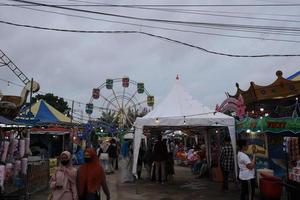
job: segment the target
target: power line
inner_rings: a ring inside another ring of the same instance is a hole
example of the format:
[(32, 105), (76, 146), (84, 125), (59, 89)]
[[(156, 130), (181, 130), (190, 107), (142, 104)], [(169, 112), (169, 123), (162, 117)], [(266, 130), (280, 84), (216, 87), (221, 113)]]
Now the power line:
[(108, 31), (88, 30), (84, 30), (66, 29), (50, 28), (37, 26), (20, 24), (9, 22), (4, 21), (0, 20), (0, 24), (1, 23), (9, 25), (21, 27), (32, 28), (42, 30), (55, 31), (62, 32), (83, 33), (89, 33), (110, 34), (140, 34), (149, 36), (155, 38), (163, 39), (164, 40), (189, 47), (208, 53), (223, 56), (240, 58), (244, 57), (251, 58), (274, 57), (299, 57), (300, 55), (300, 54), (271, 54), (251, 55), (247, 55), (231, 54), (218, 52), (206, 49), (202, 47), (191, 44), (177, 40), (162, 36), (154, 34), (141, 31)]
[[(169, 12), (176, 13), (194, 14), (201, 15), (220, 17), (235, 18), (245, 19), (258, 20), (269, 21), (288, 22), (294, 22), (299, 23), (300, 21), (298, 20), (279, 19), (271, 18), (253, 17), (238, 16), (228, 15), (221, 14), (217, 12), (217, 14), (208, 13), (199, 11), (199, 9), (197, 12), (193, 11), (189, 11), (177, 9), (159, 8), (144, 7), (134, 6), (127, 6), (123, 8), (139, 9), (150, 10)], [(70, 1), (79, 2), (90, 3), (90, 5), (94, 3), (95, 2), (76, 0), (72, 0)], [(95, 5), (114, 5), (115, 4), (111, 4), (99, 3)]]
[[(164, 8), (146, 7), (139, 5), (138, 6), (134, 5), (125, 5), (121, 6), (117, 5), (113, 5), (116, 7), (116, 6), (120, 7), (138, 9), (145, 9), (161, 11), (174, 12), (191, 14), (195, 14), (210, 13), (222, 13), (239, 14), (246, 15), (244, 14), (252, 15), (256, 15), (275, 16), (296, 17), (300, 17), (300, 15), (283, 14), (275, 13), (267, 13), (247, 12), (242, 12), (222, 11), (218, 10), (218, 11), (199, 10), (191, 9), (170, 8)], [(89, 3), (87, 4), (52, 4), (57, 6), (72, 7), (112, 7), (113, 4), (105, 4), (101, 3), (101, 4), (95, 2), (87, 1), (75, 0), (71, 0), (69, 1)], [(17, 7), (21, 6), (26, 7), (44, 7), (40, 5), (19, 4), (1, 4), (0, 7)]]
[[(151, 10), (168, 12), (177, 13), (193, 14), (211, 16), (221, 17), (236, 18), (245, 19), (260, 20), (269, 21), (288, 22), (294, 22), (299, 23), (300, 21), (298, 20), (279, 19), (273, 18), (250, 17), (241, 16), (237, 16), (220, 14), (215, 14), (204, 12), (192, 10), (182, 10), (176, 9), (156, 8), (146, 7), (134, 6), (120, 6), (122, 7), (127, 8), (136, 9)], [(105, 5), (115, 7), (121, 7), (119, 6), (114, 4), (91, 4), (94, 2), (82, 1), (75, 1), (78, 2), (82, 2), (91, 3), (89, 4), (52, 4), (56, 6), (71, 7), (97, 7), (101, 6), (102, 7)], [(41, 7), (41, 5), (37, 5), (19, 4), (2, 4), (1, 6), (6, 6), (21, 7), (19, 6), (28, 7)]]
[[(0, 81), (4, 82), (8, 84), (8, 86), (12, 85), (17, 86), (21, 88), (24, 88), (24, 85), (21, 85), (15, 82), (0, 78)], [(82, 102), (72, 99), (65, 97), (63, 97), (55, 95), (56, 96), (59, 98), (63, 98), (66, 101), (73, 102), (79, 105), (79, 106), (82, 105), (86, 105), (86, 103)], [(99, 106), (95, 106), (94, 104), (94, 107), (95, 109), (111, 111), (115, 112), (116, 110), (108, 108), (106, 108)], [(36, 94), (44, 95), (48, 93), (50, 93), (52, 92), (38, 91)]]
[(33, 2), (29, 1), (19, 0), (9, 0), (12, 1), (26, 3), (34, 5), (38, 5), (60, 9), (68, 10), (93, 14), (97, 14), (114, 17), (124, 18), (134, 20), (147, 21), (163, 23), (176, 24), (182, 24), (187, 25), (185, 24), (194, 25), (202, 25), (220, 27), (227, 27), (238, 28), (251, 29), (270, 30), (274, 30), (281, 31), (279, 30), (286, 31), (295, 31), (293, 32), (300, 31), (299, 27), (288, 27), (268, 26), (261, 26), (234, 24), (213, 23), (203, 22), (184, 21), (168, 20), (163, 19), (147, 18), (135, 17), (126, 15), (122, 15), (110, 13), (101, 12), (88, 10), (72, 8), (53, 5), (51, 4), (46, 4)]
[[(151, 7), (289, 7), (300, 6), (300, 4), (298, 3), (286, 3), (284, 4), (115, 4), (103, 5), (99, 4), (89, 5), (78, 5), (60, 4), (57, 5), (79, 6), (92, 6), (111, 7), (126, 7), (130, 6), (132, 7), (136, 6)], [(26, 2), (16, 0), (14, 1), (19, 2), (26, 3)]]
[[(138, 27), (142, 27), (156, 29), (171, 31), (199, 34), (203, 35), (207, 35), (220, 36), (233, 38), (250, 39), (262, 40), (271, 41), (288, 42), (292, 42), (299, 43), (300, 41), (287, 39), (281, 39), (267, 38), (248, 36), (235, 35), (229, 34), (211, 33), (207, 32), (190, 30), (180, 29), (170, 28), (155, 26), (145, 25), (132, 23), (119, 21), (112, 20), (108, 20), (90, 17), (78, 15), (62, 13), (62, 12), (51, 11), (33, 8), (20, 6), (15, 6), (19, 8), (25, 9), (42, 12), (56, 14), (65, 16), (74, 17), (92, 20), (108, 22), (113, 23), (123, 24), (130, 25)], [(227, 30), (243, 32), (257, 33), (270, 34), (286, 35), (293, 36), (299, 36), (299, 34), (294, 34), (275, 32), (269, 32), (259, 31), (261, 32), (256, 31), (246, 30), (242, 30), (223, 28), (218, 28), (202, 26), (196, 26), (199, 28), (205, 28), (214, 29)]]
[[(24, 85), (21, 85), (15, 82), (0, 78), (0, 81), (4, 82), (8, 84), (8, 86), (12, 85), (17, 86), (21, 88), (24, 88)], [(59, 98), (62, 98), (67, 101), (73, 102), (79, 105), (84, 105), (87, 103), (82, 102), (72, 99), (68, 98), (55, 95), (56, 96)], [(109, 109), (97, 106), (93, 106), (97, 109), (102, 110), (112, 110), (110, 109)], [(44, 95), (51, 92), (40, 91), (36, 93), (39, 94)], [(113, 109), (112, 111), (114, 111)]]
[[(142, 27), (155, 28), (167, 30), (171, 30), (183, 32), (187, 32), (201, 34), (214, 35), (228, 37), (235, 37), (253, 39), (264, 39), (260, 37), (241, 36), (237, 35), (219, 34), (211, 33), (207, 33), (188, 30), (181, 30), (169, 28), (159, 27), (150, 26), (146, 25), (139, 25), (131, 23), (112, 21), (114, 20), (103, 20), (101, 21), (105, 21), (115, 23), (127, 24)], [(235, 28), (228, 29), (228, 28), (221, 27), (217, 28), (213, 28), (207, 25), (206, 26), (200, 25), (180, 24), (178, 25), (190, 26), (200, 28), (208, 28), (213, 29), (228, 30), (242, 32), (258, 33), (269, 34), (284, 35), (295, 36), (299, 36), (298, 34), (284, 33), (281, 31), (273, 31), (269, 32), (263, 31), (243, 30)], [(267, 38), (263, 40), (267, 40), (275, 41), (290, 42), (296, 42), (298, 41), (287, 39), (289, 40), (284, 40), (269, 38)], [(278, 20), (277, 19), (263, 18), (262, 18), (252, 18), (255, 19)], [(23, 7), (23, 8), (28, 9), (40, 11), (42, 11), (42, 10), (30, 8)], [(59, 13), (51, 11), (43, 11), (46, 12), (50, 12), (58, 14), (62, 14), (64, 13)], [(300, 21), (294, 20), (288, 20), (291, 22), (300, 22)], [(89, 17), (80, 16), (81, 18), (85, 18), (94, 19)], [(69, 16), (76, 17), (76, 15), (71, 15), (65, 14), (65, 15)], [(74, 0), (72, 1), (81, 2), (89, 2), (87, 1), (78, 1)], [(230, 17), (236, 17), (234, 16), (227, 16)], [(132, 7), (135, 8), (140, 8), (138, 7)], [(99, 20), (101, 19), (97, 19), (95, 20)], [(287, 20), (282, 20), (285, 21)]]

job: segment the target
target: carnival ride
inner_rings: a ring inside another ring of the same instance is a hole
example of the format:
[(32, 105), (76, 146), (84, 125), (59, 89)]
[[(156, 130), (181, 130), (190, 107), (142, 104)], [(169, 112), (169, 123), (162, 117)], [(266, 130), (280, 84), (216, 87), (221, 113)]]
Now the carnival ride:
[(39, 91), (40, 87), (38, 83), (32, 80), (28, 79), (26, 75), (14, 64), (12, 60), (11, 61), (1, 49), (0, 51), (0, 67), (8, 67), (25, 85), (20, 95), (20, 96), (7, 95), (1, 94), (0, 97), (0, 116), (3, 116), (10, 119), (14, 119), (18, 114), (23, 105), (25, 104), (28, 96), (31, 91), (33, 93)]
[[(145, 115), (147, 113), (153, 108), (154, 104), (154, 96), (150, 95), (150, 94), (145, 87), (144, 83), (132, 80), (127, 77), (122, 78), (108, 79), (98, 87), (92, 90), (92, 96), (88, 104), (86, 104), (86, 112), (89, 116), (89, 118), (92, 118), (92, 114), (98, 118), (97, 122), (116, 124), (116, 128), (121, 129), (130, 129), (135, 121), (136, 117)], [(94, 113), (94, 109), (99, 111), (98, 113)]]
[(243, 119), (244, 115), (245, 117), (245, 112), (246, 108), (244, 100), (241, 94), (240, 96), (239, 94), (238, 98), (231, 97), (230, 98), (228, 94), (226, 94), (227, 98), (220, 106), (217, 103), (216, 108), (216, 112), (229, 113), (227, 114), (234, 113), (235, 113), (236, 116), (240, 118), (238, 119)]

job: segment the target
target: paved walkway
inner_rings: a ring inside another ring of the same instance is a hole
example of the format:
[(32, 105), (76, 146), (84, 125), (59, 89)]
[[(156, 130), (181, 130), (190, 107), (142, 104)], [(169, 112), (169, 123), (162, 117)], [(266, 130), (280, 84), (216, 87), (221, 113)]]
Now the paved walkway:
[[(126, 183), (122, 184), (118, 182), (119, 177), (118, 172), (112, 175), (108, 175), (107, 178), (109, 186), (111, 193), (111, 199), (114, 200), (189, 200), (193, 199), (202, 200), (228, 200), (232, 200), (239, 199), (239, 193), (237, 189), (232, 185), (229, 193), (224, 193), (220, 191), (221, 186), (220, 183), (216, 183), (206, 179), (197, 179), (191, 174), (190, 169), (182, 167), (175, 167), (175, 173), (174, 182), (171, 184), (168, 183), (164, 184), (159, 184), (146, 180), (140, 180), (135, 183)], [(42, 200), (47, 199), (47, 191), (45, 191), (34, 195), (31, 200)], [(102, 200), (105, 200), (103, 193), (102, 195)]]

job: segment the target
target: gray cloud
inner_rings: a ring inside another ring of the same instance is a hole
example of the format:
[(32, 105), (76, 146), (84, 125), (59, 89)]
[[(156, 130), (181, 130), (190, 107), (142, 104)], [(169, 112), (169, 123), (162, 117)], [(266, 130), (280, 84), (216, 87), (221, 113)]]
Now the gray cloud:
[[(251, 80), (263, 85), (272, 83), (276, 79), (275, 72), (280, 69), (286, 77), (299, 70), (299, 57), (284, 58), (231, 58), (208, 54), (198, 50), (142, 35), (132, 34), (124, 35), (102, 34), (81, 34), (44, 31), (16, 27), (0, 24), (0, 47), (25, 73), (29, 77), (34, 77), (42, 86), (41, 90), (65, 97), (83, 102), (89, 102), (92, 88), (100, 85), (108, 78), (119, 78), (125, 75), (137, 81), (143, 81), (150, 92), (155, 95), (159, 103), (171, 88), (175, 80), (176, 74), (180, 74), (182, 83), (193, 96), (209, 106), (213, 107), (225, 98), (224, 92), (236, 93), (235, 82), (239, 82), (242, 89), (248, 89)], [(262, 40), (241, 39), (167, 31), (76, 18), (15, 8), (0, 7), (0, 19), (18, 23), (30, 24), (42, 26), (70, 29), (103, 30), (141, 30), (169, 37), (216, 51), (238, 54), (291, 53), (295, 54), (300, 52), (298, 43), (278, 42), (263, 40), (269, 38), (288, 39), (299, 40), (299, 37), (292, 36), (287, 37), (264, 34), (254, 35), (262, 37)], [(201, 21), (282, 26), (297, 26), (297, 23), (265, 21), (257, 21), (242, 19), (222, 18), (218, 17), (138, 10), (125, 10), (106, 8), (104, 11), (136, 16), (169, 19), (174, 20)], [(283, 8), (200, 8), (204, 10), (211, 10), (262, 13), (276, 13), (300, 15), (300, 10), (295, 7)], [(132, 22), (139, 24), (143, 24), (184, 29), (196, 30), (195, 28), (135, 21), (79, 13), (83, 15), (103, 19)], [(12, 86), (8, 87), (6, 83), (0, 82), (1, 92), (19, 94), (20, 88)], [(250, 33), (239, 33), (222, 30), (196, 29), (199, 31), (226, 34), (237, 34), (254, 36)], [(0, 68), (0, 78), (20, 82), (6, 69)], [(212, 4), (224, 3), (224, 1), (191, 1), (184, 1), (191, 4), (207, 3)], [(153, 3), (167, 3), (171, 4), (182, 3), (182, 1), (165, 1), (150, 2)], [(136, 1), (118, 1), (122, 3), (137, 3)], [(234, 4), (241, 2), (236, 0), (228, 2)], [(275, 17), (282, 19), (291, 19), (291, 17)], [(138, 3), (149, 3), (148, 1), (138, 1)], [(244, 3), (253, 3), (253, 1), (248, 1)], [(276, 16), (262, 16), (272, 18)], [(97, 11), (101, 8), (93, 8)], [(66, 13), (79, 14), (73, 12)], [(262, 15), (252, 15), (258, 17)]]

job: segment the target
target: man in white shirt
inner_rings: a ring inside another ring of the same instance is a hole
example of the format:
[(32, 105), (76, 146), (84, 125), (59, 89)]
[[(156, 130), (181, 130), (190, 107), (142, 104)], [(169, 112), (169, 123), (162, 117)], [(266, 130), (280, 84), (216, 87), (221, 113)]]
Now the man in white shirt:
[(244, 152), (246, 152), (248, 147), (247, 145), (247, 141), (245, 140), (239, 140), (238, 143), (239, 151), (237, 156), (238, 158), (239, 174), (239, 178), (241, 181), (241, 193), (240, 200), (253, 200), (253, 198), (255, 190), (255, 163), (256, 165), (255, 159), (255, 155), (254, 155), (252, 160), (250, 160), (249, 156)]

